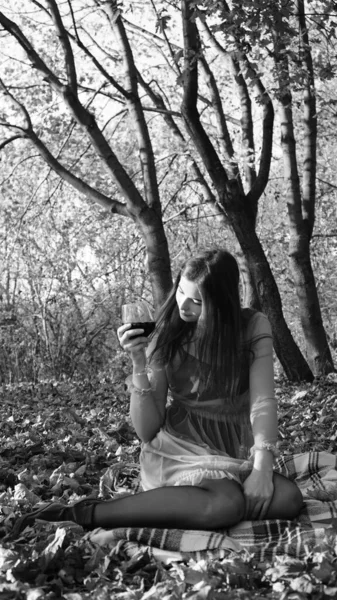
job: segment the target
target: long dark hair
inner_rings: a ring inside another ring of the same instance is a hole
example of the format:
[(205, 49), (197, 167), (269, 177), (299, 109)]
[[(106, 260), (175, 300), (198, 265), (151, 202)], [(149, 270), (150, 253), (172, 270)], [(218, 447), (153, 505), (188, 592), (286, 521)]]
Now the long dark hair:
[[(242, 383), (243, 370), (247, 371), (245, 364), (249, 357), (243, 343), (247, 320), (241, 307), (239, 288), (239, 269), (235, 258), (227, 251), (223, 249), (208, 250), (188, 259), (179, 272), (170, 295), (162, 307), (157, 320), (157, 333), (156, 346), (152, 355), (158, 361), (165, 364), (170, 363), (177, 353), (181, 353), (182, 346), (193, 340), (196, 345), (196, 354), (200, 364), (200, 381), (203, 388), (209, 387), (233, 399), (237, 396)], [(202, 301), (202, 312), (197, 322), (184, 322), (180, 317), (175, 295), (182, 276), (198, 285)]]

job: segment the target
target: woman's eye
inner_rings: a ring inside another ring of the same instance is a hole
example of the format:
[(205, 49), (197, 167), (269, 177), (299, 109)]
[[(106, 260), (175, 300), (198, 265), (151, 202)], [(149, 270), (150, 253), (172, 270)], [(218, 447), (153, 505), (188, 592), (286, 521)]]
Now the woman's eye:
[[(202, 301), (197, 299), (191, 298), (189, 298), (193, 303), (199, 306), (202, 304)], [(177, 291), (180, 295), (185, 295), (183, 290), (178, 286)]]

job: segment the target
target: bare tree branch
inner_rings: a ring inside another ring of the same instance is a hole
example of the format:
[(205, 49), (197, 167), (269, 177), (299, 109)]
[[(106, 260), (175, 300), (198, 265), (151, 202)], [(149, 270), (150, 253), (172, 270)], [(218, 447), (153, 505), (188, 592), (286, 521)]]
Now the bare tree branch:
[(9, 144), (17, 139), (21, 139), (25, 136), (21, 135), (17, 134), (17, 135), (12, 136), (4, 141), (5, 142), (0, 143), (0, 151), (4, 148)]
[(109, 82), (125, 99), (129, 99), (129, 94), (117, 81), (103, 66), (92, 53), (88, 48), (81, 40), (78, 34), (75, 36), (68, 32), (68, 34), (78, 46), (90, 59), (96, 67), (99, 72), (103, 75), (107, 82)]
[[(31, 128), (32, 126), (31, 119), (29, 114), (27, 110), (23, 104), (15, 98), (15, 97), (9, 90), (2, 80), (0, 78), (0, 88), (3, 92), (3, 93), (9, 97), (14, 105), (20, 110), (23, 115), (24, 119), (26, 122), (26, 128)], [(25, 128), (18, 127), (16, 127), (20, 130), (25, 131)], [(4, 125), (6, 125), (6, 122), (3, 122)]]
[(16, 99), (13, 96), (7, 89), (3, 82), (0, 79), (0, 86), (4, 93), (9, 96), (12, 102), (19, 107), (24, 115), (27, 122), (26, 129), (19, 126), (2, 121), (1, 124), (9, 129), (20, 132), (7, 141), (8, 143), (14, 139), (25, 137), (29, 139), (42, 157), (51, 168), (65, 181), (70, 184), (89, 199), (98, 203), (105, 208), (114, 213), (120, 214), (124, 216), (130, 216), (125, 204), (113, 200), (90, 186), (74, 175), (61, 164), (51, 153), (42, 141), (36, 134), (34, 130), (26, 107)]
[(46, 0), (48, 6), (49, 6), (51, 15), (57, 32), (57, 36), (59, 40), (63, 50), (65, 59), (65, 64), (68, 84), (73, 94), (77, 96), (77, 80), (76, 71), (73, 53), (69, 39), (61, 18), (57, 4), (54, 0)]
[(1, 12), (0, 13), (0, 22), (3, 26), (18, 42), (25, 51), (28, 57), (31, 61), (34, 67), (46, 77), (50, 84), (57, 92), (64, 91), (64, 86), (61, 82), (49, 68), (34, 49), (29, 41), (18, 26)]
[(244, 162), (244, 168), (245, 178), (249, 189), (251, 189), (256, 180), (255, 159), (255, 148), (251, 102), (249, 92), (238, 61), (233, 55), (231, 58), (231, 64), (234, 78), (237, 88), (239, 94), (241, 110), (241, 132), (242, 144), (245, 151)]
[[(262, 82), (247, 57), (242, 51), (238, 40), (238, 50), (236, 54), (239, 58), (239, 65), (236, 56), (227, 52), (212, 33), (203, 15), (199, 10), (198, 15), (202, 24), (203, 30), (206, 35), (208, 40), (216, 50), (218, 54), (222, 56), (232, 70), (236, 78), (236, 82), (240, 89), (241, 107), (244, 112), (244, 118), (241, 118), (241, 127), (244, 131), (243, 135), (246, 140), (246, 145), (254, 150), (253, 125), (251, 111), (251, 104), (246, 81), (250, 82), (256, 95), (255, 98), (262, 108), (263, 120), (262, 146), (257, 177), (251, 166), (246, 171), (246, 177), (249, 184), (249, 188), (246, 197), (251, 207), (251, 211), (256, 217), (258, 204), (258, 201), (266, 187), (269, 177), (272, 152), (274, 111), (271, 99)], [(224, 11), (228, 12), (229, 8), (226, 2), (224, 2)]]
[[(172, 63), (178, 75), (181, 75), (181, 70), (179, 66), (179, 64), (176, 58), (176, 54), (177, 50), (181, 50), (171, 44), (166, 34), (165, 30), (164, 28), (162, 32), (164, 37), (164, 38), (171, 57)], [(150, 0), (153, 10), (156, 16), (158, 21), (159, 21), (159, 17), (157, 9), (154, 0)]]
[[(151, 85), (146, 82), (138, 70), (137, 72), (138, 80), (155, 106), (157, 111), (162, 114), (165, 121), (169, 129), (173, 133), (180, 147), (186, 148), (187, 141), (179, 127), (174, 120), (172, 116), (182, 117), (181, 113), (173, 113), (167, 110), (165, 103), (161, 95), (154, 91)], [(216, 203), (216, 199), (207, 181), (201, 171), (197, 163), (191, 155), (191, 167), (198, 182), (202, 187), (204, 196), (207, 202), (209, 202), (215, 205)]]
[(296, 11), (299, 24), (301, 53), (301, 58), (305, 67), (306, 79), (303, 97), (303, 106), (304, 116), (303, 121), (304, 147), (302, 188), (303, 206), (302, 210), (303, 214), (303, 218), (307, 226), (309, 240), (311, 239), (314, 227), (315, 216), (316, 183), (317, 161), (317, 121), (316, 102), (315, 83), (312, 56), (310, 49), (310, 45), (303, 0), (296, 0)]
[(239, 169), (237, 163), (234, 159), (234, 151), (227, 125), (226, 118), (224, 114), (220, 94), (213, 74), (204, 56), (201, 56), (199, 59), (210, 93), (213, 108), (218, 128), (218, 137), (225, 162), (226, 162), (226, 170), (228, 173), (230, 178), (237, 179), (241, 186), (242, 186)]
[[(136, 24), (131, 22), (124, 17), (123, 16), (123, 20), (127, 29), (130, 29), (138, 32), (148, 39), (155, 40), (158, 44), (163, 45), (167, 44), (167, 39), (164, 39), (158, 35), (154, 33), (143, 28)], [(170, 42), (170, 48), (175, 52), (179, 52), (182, 48)], [(154, 3), (151, 3), (156, 13), (157, 13)]]
[(274, 123), (274, 109), (272, 101), (260, 78), (251, 64), (246, 55), (242, 55), (240, 59), (241, 69), (247, 81), (250, 81), (255, 93), (255, 99), (260, 105), (262, 112), (262, 145), (257, 176), (255, 180), (247, 194), (247, 199), (252, 207), (255, 215), (257, 212), (258, 202), (267, 185), (269, 178), (272, 154)]
[(117, 8), (117, 4), (116, 0), (109, 0), (107, 3), (112, 28), (122, 48), (126, 74), (126, 82), (128, 94), (127, 103), (129, 111), (133, 118), (136, 133), (138, 141), (140, 163), (141, 163), (144, 186), (145, 197), (149, 206), (155, 208), (158, 214), (161, 214), (161, 206), (155, 164), (152, 144), (138, 92), (137, 73), (130, 44), (126, 34), (121, 16)]
[(284, 175), (284, 179), (286, 186), (286, 195), (289, 218), (290, 229), (297, 234), (302, 225), (301, 193), (296, 150), (296, 144), (293, 119), (292, 100), (290, 81), (289, 61), (285, 49), (285, 42), (282, 36), (275, 28), (274, 41), (274, 46), (275, 60), (277, 64), (277, 73), (279, 93), (279, 110), (281, 126), (281, 144), (283, 153)]
[(50, 84), (63, 99), (79, 125), (82, 127), (90, 139), (94, 148), (116, 183), (120, 191), (125, 197), (129, 214), (136, 218), (139, 214), (146, 206), (142, 197), (128, 174), (118, 159), (99, 128), (93, 114), (83, 107), (78, 98), (67, 85), (63, 85), (49, 68), (45, 64), (17, 25), (8, 19), (0, 11), (0, 21), (4, 26), (15, 38), (27, 53), (33, 64), (36, 69), (46, 76)]
[(191, 136), (203, 160), (207, 170), (219, 194), (222, 196), (224, 188), (228, 180), (228, 178), (216, 151), (201, 123), (197, 107), (198, 89), (198, 60), (200, 53), (200, 41), (192, 10), (191, 3), (187, 0), (182, 0), (182, 9), (184, 44), (184, 91), (182, 105), (182, 113)]
[(53, 156), (34, 131), (29, 131), (29, 138), (35, 147), (46, 162), (62, 179), (73, 186), (78, 191), (83, 194), (86, 198), (99, 204), (110, 212), (130, 217), (130, 215), (125, 204), (123, 204), (106, 196), (93, 188), (82, 180), (71, 173)]

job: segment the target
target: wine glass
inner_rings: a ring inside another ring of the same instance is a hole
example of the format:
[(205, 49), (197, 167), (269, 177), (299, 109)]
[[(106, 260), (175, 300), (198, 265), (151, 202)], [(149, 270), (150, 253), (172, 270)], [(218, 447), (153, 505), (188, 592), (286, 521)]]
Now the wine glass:
[(123, 324), (130, 323), (131, 326), (130, 329), (143, 329), (144, 333), (133, 336), (134, 338), (140, 336), (144, 336), (148, 337), (155, 329), (155, 323), (152, 310), (146, 301), (138, 301), (133, 303), (129, 303), (122, 305), (122, 320)]

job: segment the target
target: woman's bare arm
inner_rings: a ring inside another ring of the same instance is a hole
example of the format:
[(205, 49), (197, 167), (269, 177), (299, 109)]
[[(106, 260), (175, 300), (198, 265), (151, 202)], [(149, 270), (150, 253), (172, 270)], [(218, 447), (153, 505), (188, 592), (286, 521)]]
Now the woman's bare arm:
[(148, 339), (142, 335), (142, 330), (131, 330), (130, 325), (124, 324), (118, 330), (118, 337), (122, 347), (126, 351), (130, 353), (133, 367), (133, 373), (127, 379), (127, 384), (131, 395), (130, 400), (130, 413), (133, 425), (138, 436), (143, 442), (147, 442), (154, 438), (164, 423), (168, 386), (165, 368), (163, 368), (153, 360), (149, 366), (147, 363), (155, 346), (155, 342), (154, 338), (148, 345)]
[[(167, 399), (168, 385), (165, 369), (156, 366), (152, 366), (148, 373), (135, 374), (135, 368), (132, 377), (130, 405), (130, 413), (132, 422), (136, 432), (140, 439), (144, 442), (151, 441), (155, 436), (163, 425), (165, 417), (165, 410)], [(150, 391), (143, 393), (138, 393), (137, 389), (150, 389)]]
[(275, 398), (274, 389), (273, 350), (273, 344), (271, 334), (271, 328), (269, 322), (266, 317), (261, 315), (257, 317), (257, 326), (252, 334), (258, 336), (258, 341), (253, 345), (254, 359), (250, 368), (250, 415), (254, 439), (255, 453), (254, 464), (262, 466), (261, 461), (266, 466), (272, 467), (273, 461), (273, 453), (267, 450), (268, 445), (275, 446), (278, 434), (277, 403)]

